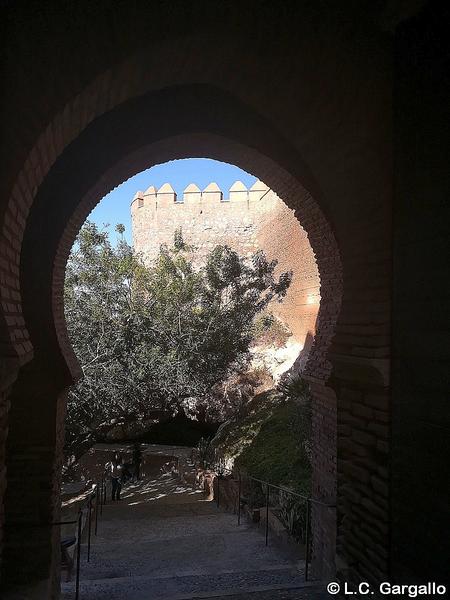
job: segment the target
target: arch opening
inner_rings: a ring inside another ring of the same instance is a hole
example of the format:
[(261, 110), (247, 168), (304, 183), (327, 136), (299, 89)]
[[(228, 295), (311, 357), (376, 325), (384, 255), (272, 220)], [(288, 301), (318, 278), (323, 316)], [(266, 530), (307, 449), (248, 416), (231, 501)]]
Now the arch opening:
[[(206, 114), (205, 123), (194, 115), (180, 129), (188, 127), (191, 131), (158, 139), (160, 134), (149, 144), (148, 135), (142, 135), (142, 121), (122, 139), (105, 142), (105, 132), (115, 128), (113, 123), (95, 123), (83, 134), (68, 147), (39, 189), (28, 218), (21, 259), (22, 299), (25, 319), (34, 349), (34, 358), (21, 373), (11, 396), (12, 409), (8, 450), (9, 464), (19, 465), (26, 454), (30, 439), (24, 444), (25, 435), (17, 425), (25, 411), (30, 411), (32, 403), (44, 402), (49, 406), (52, 435), (46, 437), (45, 450), (49, 458), (52, 485), (37, 494), (41, 498), (37, 506), (51, 507), (50, 513), (57, 514), (55, 491), (59, 485), (58, 472), (60, 467), (65, 388), (81, 374), (66, 333), (62, 292), (66, 261), (76, 235), (87, 216), (100, 198), (129, 177), (153, 164), (193, 156), (205, 156), (235, 164), (255, 174), (279, 195), (295, 213), (307, 233), (319, 266), (322, 300), (319, 312), (316, 337), (304, 369), (304, 375), (310, 379), (314, 397), (320, 396), (315, 431), (323, 465), (326, 456), (327, 465), (315, 480), (314, 495), (332, 503), (335, 496), (336, 437), (335, 432), (336, 413), (327, 406), (333, 402), (333, 391), (325, 385), (332, 369), (327, 356), (339, 310), (342, 281), (339, 253), (333, 233), (316, 201), (305, 189), (298, 177), (298, 164), (290, 151), (285, 151), (288, 165), (282, 166), (276, 159), (283, 149), (283, 139), (275, 142), (275, 159), (269, 158), (274, 139), (265, 140), (260, 151), (244, 139), (240, 142), (233, 141), (230, 132), (221, 132), (206, 122), (214, 117)], [(326, 570), (332, 568), (334, 551), (335, 517), (333, 513), (325, 524), (323, 518), (317, 528), (315, 546), (325, 557)], [(18, 482), (11, 478), (6, 499), (6, 519), (10, 517), (19, 489)], [(48, 224), (52, 214), (51, 235), (44, 243), (39, 257), (34, 253), (41, 232)], [(154, 118), (155, 103), (141, 103), (142, 116)], [(177, 88), (168, 118), (174, 130), (174, 115), (184, 115), (176, 110)], [(55, 559), (53, 546), (47, 537), (48, 560), (43, 562), (49, 567)], [(324, 415), (320, 407), (325, 398), (327, 405), (326, 418), (328, 425), (323, 427)], [(245, 132), (248, 136), (258, 131), (258, 137), (263, 137), (261, 127)], [(37, 478), (37, 484), (49, 478), (49, 470)], [(185, 104), (191, 92), (182, 90), (181, 101)], [(121, 115), (108, 115), (107, 120), (124, 119), (123, 111)], [(18, 541), (13, 539), (8, 546), (14, 549)], [(163, 113), (167, 107), (167, 98), (163, 97)], [(50, 390), (45, 381), (52, 381), (53, 386)], [(226, 126), (234, 125), (230, 116)], [(135, 114), (135, 105), (127, 109)], [(13, 549), (11, 564), (16, 560)], [(26, 513), (26, 507), (22, 506), (20, 513)], [(37, 570), (42, 574), (45, 570), (42, 566)], [(33, 386), (33, 395), (26, 391)], [(276, 134), (268, 132), (270, 139)]]
[[(319, 275), (314, 255), (306, 234), (292, 211), (268, 186), (254, 176), (220, 162), (202, 159), (175, 160), (150, 169), (128, 180), (102, 200), (98, 211), (89, 214), (89, 226), (83, 231), (83, 240), (89, 244), (96, 227), (102, 230), (101, 236), (109, 233), (108, 246), (114, 235), (110, 227), (103, 229), (105, 222), (122, 224), (116, 238), (122, 252), (128, 252), (148, 269), (153, 269), (162, 244), (172, 249), (176, 232), (180, 233), (186, 248), (183, 255), (196, 270), (201, 270), (214, 247), (225, 245), (236, 251), (249, 269), (255, 253), (262, 251), (268, 261), (277, 261), (273, 276), (293, 274), (286, 296), (273, 299), (261, 314), (258, 310), (259, 333), (253, 332), (247, 367), (240, 363), (240, 374), (247, 372), (253, 388), (261, 392), (274, 387), (287, 370), (292, 377), (303, 372), (313, 342), (320, 299)], [(98, 351), (96, 344), (91, 348), (93, 331), (98, 327), (94, 322), (89, 332), (80, 325), (83, 317), (74, 299), (77, 295), (73, 287), (86, 267), (91, 279), (92, 267), (83, 266), (89, 259), (78, 244), (70, 262), (70, 307), (69, 316), (74, 344), (88, 366)], [(215, 387), (216, 395), (209, 395), (209, 406), (203, 402), (204, 418), (220, 422), (231, 417), (232, 406), (224, 379), (222, 391)], [(76, 342), (76, 330), (84, 341), (80, 347)], [(109, 269), (98, 259), (97, 270)], [(197, 175), (201, 178), (203, 191), (196, 185)], [(145, 310), (146, 300), (143, 296), (138, 304)], [(209, 179), (217, 177), (222, 189)], [(136, 186), (146, 188), (145, 192), (136, 192)], [(163, 171), (166, 175), (158, 180), (158, 171)], [(87, 311), (91, 315), (92, 308), (88, 300)], [(202, 174), (207, 168), (209, 180)], [(106, 319), (106, 329), (110, 327), (110, 320)], [(184, 330), (190, 326), (186, 324), (179, 327)], [(188, 178), (182, 175), (189, 168)], [(173, 181), (175, 190), (171, 184), (162, 182)], [(120, 291), (113, 297), (122, 297)], [(92, 256), (99, 257), (94, 249)], [(236, 367), (231, 371), (237, 375)]]

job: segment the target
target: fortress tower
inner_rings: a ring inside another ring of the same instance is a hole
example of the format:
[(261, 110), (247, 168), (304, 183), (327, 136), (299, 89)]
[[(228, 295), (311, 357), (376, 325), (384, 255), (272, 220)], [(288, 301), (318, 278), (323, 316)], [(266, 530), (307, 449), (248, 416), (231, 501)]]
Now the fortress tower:
[(282, 303), (272, 302), (271, 310), (290, 328), (296, 341), (303, 345), (308, 335), (314, 335), (320, 296), (320, 286), (319, 275), (314, 255), (306, 234), (294, 214), (275, 193), (259, 180), (249, 190), (241, 181), (236, 181), (231, 187), (226, 198), (216, 183), (210, 183), (203, 191), (194, 183), (187, 185), (182, 197), (178, 197), (171, 185), (166, 183), (158, 189), (151, 185), (145, 192), (139, 191), (135, 194), (131, 207), (133, 244), (136, 251), (143, 255), (145, 262), (150, 263), (158, 254), (161, 244), (173, 245), (174, 230), (181, 226), (185, 242), (196, 248), (195, 259), (199, 264), (216, 244), (228, 245), (244, 256), (250, 256), (259, 249), (263, 250), (268, 258), (278, 260), (277, 272), (293, 270), (293, 281), (286, 297)]

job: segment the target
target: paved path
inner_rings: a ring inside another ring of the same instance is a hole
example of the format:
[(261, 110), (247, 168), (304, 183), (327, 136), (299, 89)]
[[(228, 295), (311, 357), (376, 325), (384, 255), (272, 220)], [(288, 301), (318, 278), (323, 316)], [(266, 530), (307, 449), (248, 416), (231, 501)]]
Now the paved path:
[[(304, 587), (302, 573), (293, 559), (274, 547), (265, 548), (263, 535), (255, 527), (244, 523), (237, 527), (236, 516), (219, 511), (214, 502), (204, 501), (202, 493), (185, 486), (167, 474), (141, 483), (128, 486), (123, 492), (121, 501), (106, 504), (99, 525), (98, 536), (93, 538), (91, 562), (86, 563), (86, 547), (82, 548), (82, 571), (80, 600), (180, 600), (207, 598), (234, 600), (287, 600), (302, 598), (322, 598), (316, 588)], [(63, 599), (74, 599), (74, 582), (62, 584)]]

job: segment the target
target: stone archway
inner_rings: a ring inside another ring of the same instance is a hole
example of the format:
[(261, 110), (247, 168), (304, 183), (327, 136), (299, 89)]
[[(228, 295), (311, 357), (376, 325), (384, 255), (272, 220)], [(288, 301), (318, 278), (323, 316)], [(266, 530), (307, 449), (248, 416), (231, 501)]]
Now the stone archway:
[[(313, 384), (324, 390), (331, 368), (327, 361), (326, 356), (339, 310), (341, 277), (339, 255), (333, 234), (317, 204), (296, 178), (273, 161), (251, 148), (217, 135), (189, 133), (144, 145), (120, 160), (121, 146), (129, 147), (129, 139), (117, 141), (116, 151), (119, 160), (113, 155), (112, 166), (104, 172), (105, 164), (102, 159), (97, 167), (94, 161), (89, 164), (93, 180), (98, 182), (91, 188), (87, 184), (85, 193), (78, 188), (79, 172), (74, 166), (77, 159), (83, 160), (88, 150), (101, 157), (102, 136), (96, 132), (72, 147), (72, 153), (67, 162), (62, 160), (56, 166), (56, 175), (49, 174), (46, 184), (41, 188), (31, 213), (34, 222), (25, 232), (22, 260), (23, 268), (23, 304), (35, 351), (35, 355), (26, 374), (26, 384), (38, 390), (43, 380), (58, 381), (56, 395), (64, 393), (64, 388), (78, 376), (77, 364), (67, 337), (62, 304), (64, 271), (68, 254), (78, 231), (87, 216), (101, 197), (117, 184), (150, 165), (170, 159), (196, 155), (208, 156), (234, 162), (262, 176), (295, 210), (306, 230), (312, 229), (312, 241), (319, 267), (321, 279), (321, 292), (327, 299), (321, 304), (317, 332), (318, 344), (314, 345), (305, 371), (314, 379)], [(335, 412), (331, 418), (326, 414), (316, 415), (317, 433), (322, 429), (322, 420), (328, 419), (328, 431), (335, 431), (324, 450), (324, 439), (317, 442), (326, 456), (331, 475), (325, 477), (317, 472), (316, 493), (323, 501), (335, 503), (335, 472), (333, 468), (336, 458)], [(316, 547), (325, 548), (320, 551), (319, 563), (332, 564), (334, 554), (335, 514), (331, 512), (318, 518)], [(15, 433), (23, 419), (23, 411), (30, 411), (30, 403), (25, 400), (21, 375), (12, 395), (12, 400), (9, 463), (21, 460), (14, 457), (13, 439), (24, 438), (23, 432)], [(41, 261), (35, 255), (36, 239), (50, 213), (55, 217), (58, 210), (58, 200), (63, 194), (66, 202), (58, 237), (49, 243)], [(8, 519), (8, 506), (17, 506), (16, 493), (24, 500), (22, 485), (11, 477), (5, 513)], [(37, 289), (41, 289), (46, 276), (52, 284), (50, 296), (46, 295), (38, 306), (35, 301)], [(53, 439), (46, 431), (46, 440), (52, 439), (55, 446), (61, 440), (63, 423), (54, 421), (56, 433)], [(42, 499), (45, 507), (54, 497), (54, 490), (48, 490)], [(176, 107), (181, 115), (181, 105), (185, 106), (189, 92), (183, 91), (180, 105)], [(127, 136), (134, 140), (139, 140), (137, 132), (127, 128)], [(199, 107), (207, 129), (206, 107)], [(93, 150), (93, 139), (97, 139), (101, 146)], [(36, 494), (30, 494), (30, 504), (35, 505)], [(50, 553), (49, 543), (51, 536), (48, 531), (47, 549)], [(140, 126), (145, 116), (144, 110), (139, 122)], [(28, 437), (25, 453), (31, 443)], [(328, 542), (322, 539), (325, 530)], [(325, 393), (333, 395), (328, 387)], [(152, 119), (156, 115), (152, 106)], [(162, 114), (158, 120), (166, 121)], [(46, 449), (51, 453), (51, 443)], [(46, 318), (47, 326), (41, 327)], [(172, 112), (168, 118), (174, 121)]]
[[(308, 370), (318, 409), (315, 424), (317, 463), (316, 494), (332, 501), (338, 484), (338, 522), (318, 527), (314, 550), (325, 557), (325, 572), (333, 572), (337, 533), (341, 569), (376, 576), (387, 571), (387, 503), (385, 499), (388, 409), (389, 303), (389, 219), (390, 183), (388, 86), (375, 66), (385, 64), (385, 55), (364, 54), (357, 63), (346, 60), (346, 46), (328, 44), (326, 52), (306, 26), (302, 47), (308, 51), (294, 77), (289, 67), (269, 58), (264, 78), (255, 73), (256, 56), (241, 65), (238, 60), (249, 42), (246, 35), (238, 45), (226, 39), (212, 47), (210, 35), (183, 36), (175, 53), (173, 40), (115, 64), (115, 60), (86, 86), (70, 86), (28, 154), (10, 187), (2, 237), (4, 251), (8, 256), (8, 295), (15, 294), (15, 302), (7, 302), (8, 352), (27, 361), (10, 396), (9, 465), (27, 466), (35, 479), (35, 490), (23, 495), (23, 484), (10, 467), (6, 505), (6, 523), (26, 517), (43, 524), (54, 510), (58, 447), (64, 390), (77, 370), (65, 340), (60, 292), (66, 255), (81, 223), (101, 195), (141, 168), (176, 156), (205, 155), (234, 162), (260, 176), (297, 211), (317, 255), (322, 282), (322, 303), (319, 327)], [(41, 580), (49, 577), (52, 558), (51, 533), (46, 530), (34, 549), (42, 548), (40, 565), (29, 562), (30, 574)], [(44, 414), (47, 426), (34, 438), (19, 427), (25, 413), (36, 419)], [(292, 93), (274, 97), (264, 93), (267, 79), (282, 82)], [(22, 539), (9, 532), (5, 558), (11, 567), (19, 560), (13, 549)], [(353, 88), (359, 92), (354, 112), (347, 114), (345, 102)], [(335, 99), (331, 104), (324, 100), (324, 83)], [(355, 522), (363, 519), (368, 529), (355, 532)], [(318, 63), (322, 68), (320, 80), (312, 78)], [(193, 63), (187, 67), (184, 58), (188, 53)], [(370, 79), (365, 70), (368, 63), (372, 66)], [(229, 65), (240, 64), (237, 75)], [(336, 324), (342, 291), (342, 307)], [(14, 503), (20, 495), (23, 505)]]

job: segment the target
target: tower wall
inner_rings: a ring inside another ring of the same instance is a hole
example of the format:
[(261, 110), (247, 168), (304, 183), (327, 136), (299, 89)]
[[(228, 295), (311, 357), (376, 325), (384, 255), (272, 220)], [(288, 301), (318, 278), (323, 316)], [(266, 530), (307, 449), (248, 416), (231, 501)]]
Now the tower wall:
[(173, 245), (174, 231), (181, 226), (185, 242), (195, 247), (195, 259), (199, 264), (217, 244), (229, 245), (240, 254), (248, 257), (261, 248), (268, 258), (278, 260), (277, 273), (293, 270), (293, 282), (283, 303), (273, 302), (271, 309), (291, 330), (296, 341), (303, 345), (314, 333), (320, 298), (320, 282), (316, 261), (306, 233), (293, 213), (275, 193), (261, 182), (257, 182), (249, 190), (239, 181), (230, 188), (227, 199), (216, 184), (211, 184), (202, 191), (194, 184), (188, 185), (182, 197), (178, 197), (170, 185), (166, 184), (157, 191), (153, 186), (145, 192), (138, 192), (131, 205), (133, 244), (136, 250), (143, 255), (145, 262), (150, 263), (158, 254), (161, 244)]

